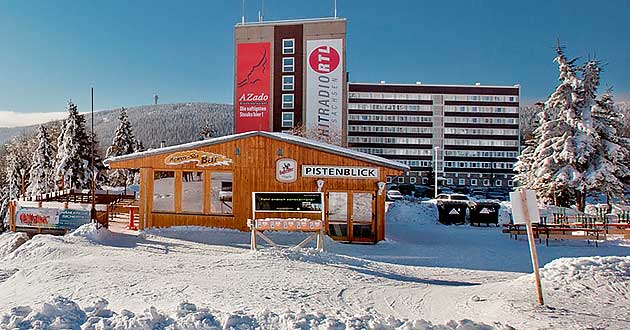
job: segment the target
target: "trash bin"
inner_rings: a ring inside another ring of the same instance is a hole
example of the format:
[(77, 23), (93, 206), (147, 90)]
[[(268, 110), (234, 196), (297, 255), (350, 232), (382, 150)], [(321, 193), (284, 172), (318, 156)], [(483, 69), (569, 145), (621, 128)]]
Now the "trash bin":
[(439, 222), (446, 225), (457, 224), (464, 224), (466, 217), (466, 213), (468, 206), (466, 203), (459, 202), (439, 201), (437, 204), (439, 216)]
[(495, 202), (477, 202), (475, 206), (470, 211), (470, 221), (471, 225), (477, 224), (479, 227), (482, 223), (487, 225), (494, 224), (498, 226), (500, 204)]

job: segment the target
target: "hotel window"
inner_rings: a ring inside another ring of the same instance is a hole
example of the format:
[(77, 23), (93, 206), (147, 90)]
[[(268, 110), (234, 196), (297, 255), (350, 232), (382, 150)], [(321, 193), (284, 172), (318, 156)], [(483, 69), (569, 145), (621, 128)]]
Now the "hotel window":
[(422, 184), (428, 184), (428, 178), (424, 177), (422, 179)]
[(160, 212), (174, 212), (175, 210), (174, 204), (175, 196), (175, 171), (155, 171), (154, 174), (153, 203), (153, 211)]
[(211, 192), (210, 196), (211, 208), (211, 212), (217, 214), (231, 214), (233, 213), (232, 209), (233, 203), (232, 204), (233, 190), (233, 174), (230, 172), (213, 172), (211, 175)]
[(404, 183), (404, 177), (398, 177), (397, 179), (398, 183)]
[(513, 180), (508, 180), (507, 184), (508, 184), (509, 187), (513, 187)]
[(293, 75), (289, 75), (287, 76), (282, 76), (282, 91), (293, 91), (294, 89), (294, 77)]
[(203, 213), (203, 172), (191, 171), (184, 171), (182, 174), (182, 212), (189, 213)]
[(283, 39), (282, 42), (282, 54), (294, 54), (295, 52), (294, 43), (295, 43), (294, 39)]
[(415, 184), (416, 182), (416, 177), (410, 177), (410, 180), (408, 181), (412, 184)]
[(453, 179), (451, 178), (447, 178), (446, 180), (446, 184), (448, 185), (452, 185), (453, 183)]
[(477, 186), (477, 179), (471, 179), (470, 181), (470, 185), (473, 186)]
[(465, 185), (465, 179), (459, 179), (458, 181), (458, 185), (463, 186)]
[(294, 125), (294, 113), (290, 112), (283, 112), (282, 115), (282, 127), (293, 127)]
[(293, 109), (294, 107), (294, 95), (292, 94), (282, 94), (282, 104), (281, 108), (284, 109)]
[(483, 185), (486, 186), (490, 186), (490, 180), (488, 179), (484, 179), (483, 181)]
[(282, 72), (287, 73), (295, 72), (294, 71), (294, 58), (292, 57), (284, 57), (282, 60)]
[(388, 176), (387, 178), (386, 176), (386, 183), (391, 183), (392, 182), (392, 178)]
[(498, 186), (502, 186), (502, 180), (496, 180), (495, 182), (495, 186), (500, 187)]

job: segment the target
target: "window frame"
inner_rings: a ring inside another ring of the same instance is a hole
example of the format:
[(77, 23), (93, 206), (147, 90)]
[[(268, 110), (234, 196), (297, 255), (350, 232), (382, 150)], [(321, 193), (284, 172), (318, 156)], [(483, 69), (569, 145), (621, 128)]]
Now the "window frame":
[[(294, 91), (295, 89), (295, 76), (293, 75), (283, 75), (282, 78), (282, 91)], [(289, 83), (285, 82), (285, 78), (290, 78), (291, 82)]]
[[(282, 60), (282, 73), (291, 73), (295, 72), (295, 58), (293, 57), (283, 57)], [(290, 61), (290, 64), (286, 63), (286, 61)]]
[[(294, 127), (294, 117), (295, 117), (293, 112), (282, 112), (281, 115), (281, 127), (286, 128), (290, 128)], [(289, 121), (286, 119), (285, 120), (285, 115), (290, 115), (290, 125), (285, 125), (285, 121)]]
[[(282, 39), (282, 54), (285, 55), (294, 55), (295, 53), (295, 38), (285, 38), (287, 39)], [(287, 42), (290, 41), (292, 46), (288, 47), (285, 44), (285, 42)]]
[[(281, 109), (290, 109), (290, 110), (294, 109), (295, 103), (295, 101), (294, 94), (290, 93), (283, 93), (281, 97)], [(286, 101), (285, 102), (285, 97), (290, 97), (290, 102)], [(289, 105), (290, 103), (290, 107)]]

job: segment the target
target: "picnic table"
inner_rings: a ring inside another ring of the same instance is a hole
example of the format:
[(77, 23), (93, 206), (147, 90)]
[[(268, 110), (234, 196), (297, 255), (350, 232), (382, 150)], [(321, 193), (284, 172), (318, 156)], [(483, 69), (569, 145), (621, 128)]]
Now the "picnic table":
[[(606, 235), (607, 233), (605, 229), (591, 228), (586, 227), (581, 223), (576, 223), (575, 226), (570, 226), (558, 224), (533, 224), (532, 229), (534, 233), (534, 237), (538, 239), (541, 244), (544, 237), (547, 247), (548, 245), (549, 239), (571, 239), (586, 240), (588, 245), (593, 240), (598, 247), (598, 240), (606, 240)], [(510, 238), (518, 239), (518, 235), (526, 235), (526, 226), (523, 224), (506, 224), (504, 227), (504, 232), (510, 233)]]

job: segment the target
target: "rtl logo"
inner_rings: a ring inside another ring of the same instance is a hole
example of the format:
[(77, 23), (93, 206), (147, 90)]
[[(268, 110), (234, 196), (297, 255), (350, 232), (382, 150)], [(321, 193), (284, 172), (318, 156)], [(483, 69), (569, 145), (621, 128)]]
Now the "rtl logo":
[(340, 61), (340, 56), (336, 49), (330, 46), (323, 45), (313, 50), (309, 56), (309, 64), (314, 71), (321, 74), (327, 74), (334, 71), (339, 65)]

